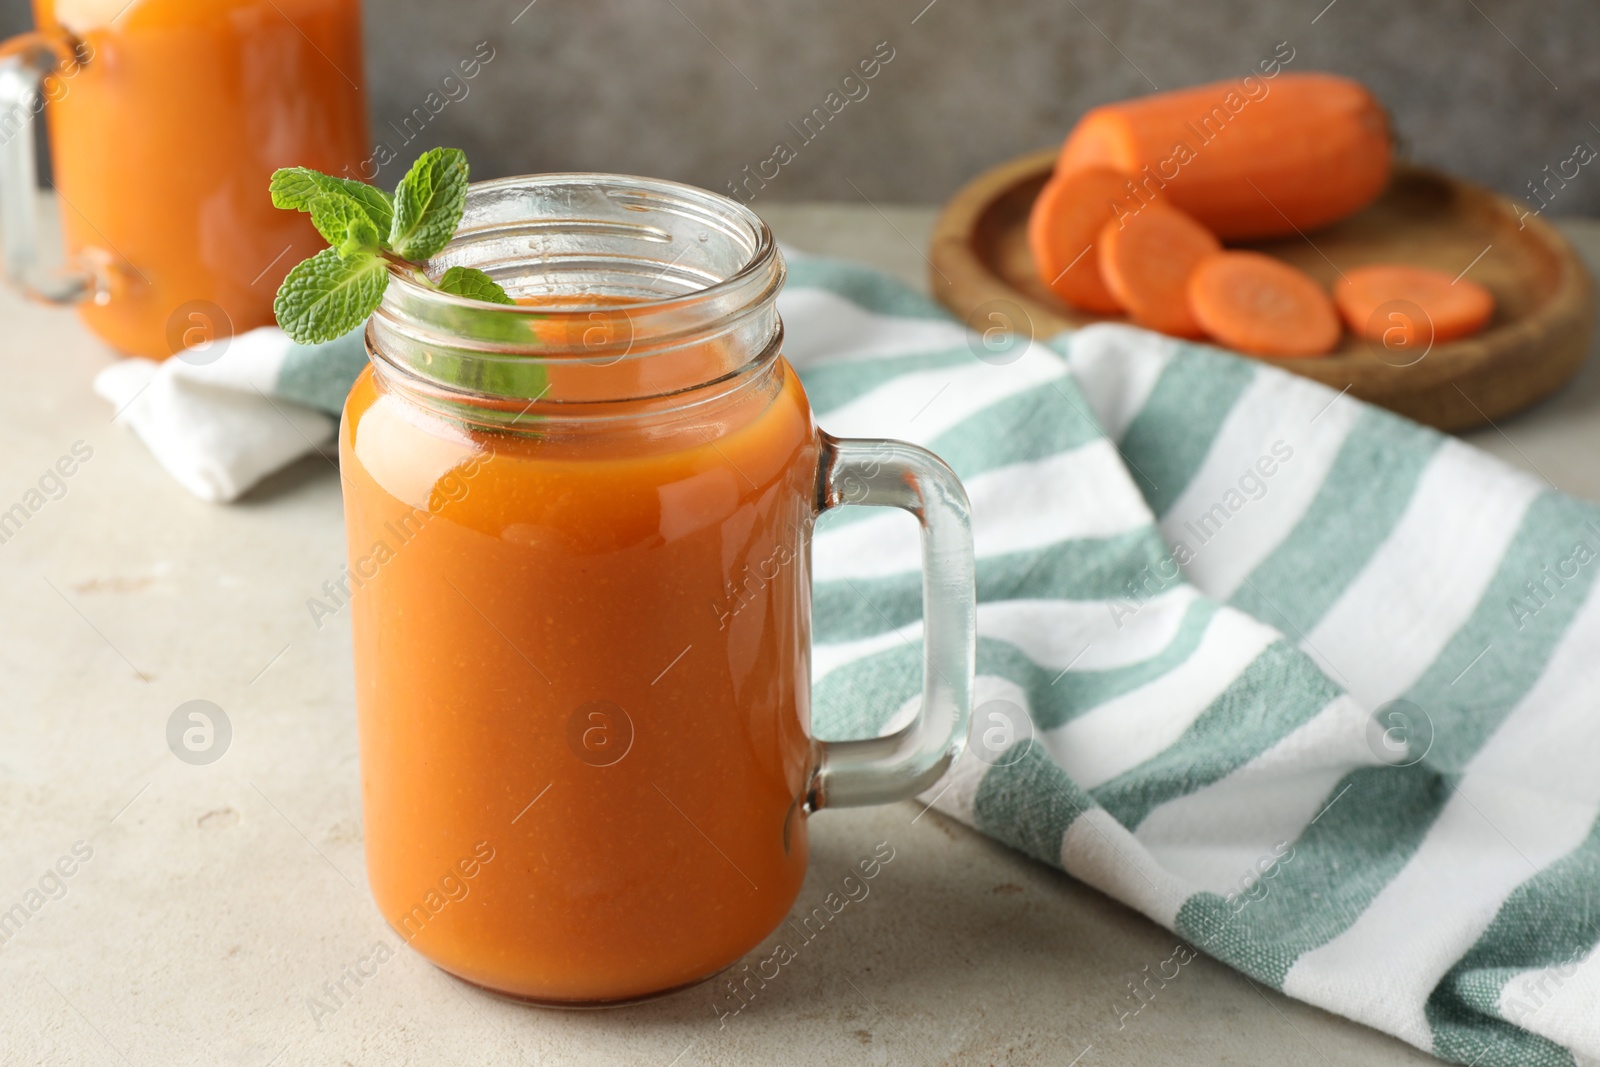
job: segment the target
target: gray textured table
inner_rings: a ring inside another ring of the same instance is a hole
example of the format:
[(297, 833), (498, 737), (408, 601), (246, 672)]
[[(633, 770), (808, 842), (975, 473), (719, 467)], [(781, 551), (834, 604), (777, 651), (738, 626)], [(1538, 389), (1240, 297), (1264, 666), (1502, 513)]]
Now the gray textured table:
[[(0, 291), (0, 351), (10, 386), (0, 394), (0, 511), (20, 499), (61, 456), (93, 450), (51, 500), (0, 547), (0, 914), (20, 903), (32, 909), (20, 929), (0, 928), (0, 1062), (7, 1064), (472, 1064), (871, 1064), (1426, 1063), (1430, 1059), (1388, 1038), (1265, 990), (1203, 958), (1119, 1028), (1128, 979), (1172, 954), (1174, 937), (1098, 894), (913, 804), (819, 815), (813, 826), (813, 865), (799, 906), (816, 904), (880, 841), (896, 849), (865, 900), (853, 904), (739, 1014), (719, 1024), (708, 987), (621, 1012), (572, 1014), (523, 1009), (455, 983), (404, 949), (375, 966), (374, 945), (396, 946), (364, 890), (349, 634), (342, 623), (315, 628), (303, 604), (342, 563), (339, 482), (325, 457), (307, 457), (231, 508), (200, 504), (169, 480), (88, 386), (110, 356), (67, 313), (29, 305)], [(1600, 360), (1558, 399), (1471, 439), (1575, 492), (1600, 499)], [(929, 209), (756, 204), (795, 248), (865, 259), (923, 285)], [(174, 758), (165, 735), (174, 708), (194, 698), (216, 702), (231, 720), (232, 742), (219, 762), (193, 767)], [(1600, 253), (1600, 224), (1569, 227)]]

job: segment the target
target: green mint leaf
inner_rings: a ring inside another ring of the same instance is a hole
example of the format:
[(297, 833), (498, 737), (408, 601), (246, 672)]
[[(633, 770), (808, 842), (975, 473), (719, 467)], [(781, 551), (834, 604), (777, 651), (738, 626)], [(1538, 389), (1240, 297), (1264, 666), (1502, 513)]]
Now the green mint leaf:
[(340, 256), (347, 259), (359, 255), (371, 255), (376, 253), (381, 245), (377, 229), (369, 221), (365, 219), (351, 225), (349, 235), (337, 250)]
[(309, 210), (312, 201), (319, 195), (343, 195), (358, 203), (370, 219), (380, 235), (387, 236), (393, 224), (394, 205), (389, 194), (380, 189), (356, 181), (334, 177), (303, 167), (278, 169), (272, 176), (270, 190), (274, 206), (284, 209)]
[(344, 259), (336, 249), (329, 248), (302, 262), (289, 272), (274, 301), (274, 310), (279, 325), (299, 344), (316, 344), (330, 341), (358, 327), (378, 306), (388, 282), (388, 267), (385, 260), (375, 255), (357, 255)]
[(379, 232), (358, 201), (341, 194), (324, 194), (312, 197), (308, 206), (313, 224), (332, 247), (338, 250), (341, 257), (346, 258), (356, 254), (377, 252), (379, 245)]
[(456, 266), (448, 269), (436, 284), (440, 290), (459, 296), (492, 303), (511, 305), (516, 302), (485, 272), (476, 269)]
[(457, 149), (436, 148), (422, 154), (396, 188), (394, 218), (388, 237), (389, 247), (401, 258), (414, 262), (422, 262), (443, 249), (453, 235), (463, 213), (468, 181), (468, 167), (463, 153)]

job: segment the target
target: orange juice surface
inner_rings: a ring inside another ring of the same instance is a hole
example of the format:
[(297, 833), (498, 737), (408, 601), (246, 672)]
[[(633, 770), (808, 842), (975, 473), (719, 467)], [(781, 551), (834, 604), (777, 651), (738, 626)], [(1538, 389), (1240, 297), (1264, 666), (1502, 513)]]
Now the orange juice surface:
[(324, 245), (303, 215), (273, 208), (267, 186), (274, 168), (303, 165), (337, 175), (362, 160), (366, 136), (359, 0), (135, 0), (124, 9), (124, 0), (34, 0), (39, 29), (79, 35), (87, 61), (58, 71), (47, 94), (55, 177), (68, 250), (103, 278), (109, 299), (80, 306), (89, 327), (121, 351), (162, 359), (186, 344), (271, 323), (273, 294), (289, 269)]
[(797, 895), (806, 866), (805, 792), (814, 763), (808, 729), (809, 576), (806, 549), (819, 457), (810, 411), (793, 371), (779, 358), (705, 412), (645, 428), (613, 423), (596, 433), (500, 432), (469, 428), (419, 406), (367, 370), (348, 399), (341, 433), (369, 882), (386, 920), (416, 949), (463, 979), (528, 999), (574, 1003), (624, 1000), (696, 982), (740, 958), (780, 922)]

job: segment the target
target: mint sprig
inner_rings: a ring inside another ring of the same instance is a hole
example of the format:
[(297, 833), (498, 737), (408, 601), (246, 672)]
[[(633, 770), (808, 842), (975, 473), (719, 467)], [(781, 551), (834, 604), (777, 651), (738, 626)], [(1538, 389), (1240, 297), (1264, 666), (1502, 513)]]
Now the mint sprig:
[(372, 186), (301, 167), (280, 169), (272, 175), (270, 190), (275, 207), (306, 212), (330, 247), (292, 268), (280, 287), (273, 305), (277, 322), (297, 342), (310, 345), (330, 341), (358, 327), (378, 306), (388, 283), (390, 262), (406, 266), (418, 281), (458, 296), (501, 305), (515, 302), (488, 274), (472, 268), (452, 267), (435, 283), (421, 268), (421, 263), (442, 250), (452, 238), (463, 214), (468, 181), (468, 164), (459, 149), (435, 148), (423, 154), (403, 177), (392, 196)]

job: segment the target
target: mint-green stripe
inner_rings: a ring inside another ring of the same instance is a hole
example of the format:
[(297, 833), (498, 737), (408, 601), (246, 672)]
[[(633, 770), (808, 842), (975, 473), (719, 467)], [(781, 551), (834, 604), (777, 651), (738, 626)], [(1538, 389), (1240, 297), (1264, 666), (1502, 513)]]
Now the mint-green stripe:
[(809, 366), (799, 373), (808, 398), (819, 420), (825, 423), (829, 413), (902, 376), (943, 368), (968, 366), (976, 362), (972, 353), (964, 347), (933, 352), (883, 357), (859, 361), (842, 360)]
[(1254, 571), (1229, 602), (1289, 635), (1309, 632), (1369, 562), (1405, 512), (1420, 475), (1444, 438), (1435, 432), (1373, 407), (1360, 414), (1313, 501), (1289, 535)]
[[(1103, 600), (1125, 595), (1126, 576), (1142, 566), (1154, 566), (1168, 554), (1152, 527), (1105, 539), (1066, 541), (1034, 550), (1013, 553), (979, 560), (977, 575), (978, 600), (1043, 599)], [(921, 618), (921, 572), (907, 572), (883, 578), (857, 578), (816, 583), (813, 598), (817, 640), (834, 642), (857, 639), (904, 626)]]
[[(1139, 663), (1098, 671), (1063, 670), (1034, 663), (1019, 646), (1003, 639), (979, 637), (977, 644), (976, 669), (977, 675), (1004, 677), (1026, 692), (1035, 730), (1050, 731), (1106, 702), (1161, 678), (1191, 656), (1218, 609), (1214, 603), (1198, 598), (1189, 608), (1173, 639), (1156, 655)], [(829, 672), (815, 687), (816, 704), (830, 708), (826, 733), (818, 732), (828, 740), (875, 736), (895, 709), (921, 691), (923, 648), (920, 641), (905, 641)]]
[(807, 256), (788, 260), (786, 288), (790, 290), (812, 288), (824, 290), (845, 298), (872, 312), (886, 316), (951, 321), (949, 313), (933, 301), (916, 293), (895, 279), (872, 268), (836, 260)]
[(1222, 895), (1199, 892), (1182, 904), (1175, 923), (1175, 931), (1215, 957), (1276, 988), (1281, 988), (1287, 972), (1303, 953), (1326, 943), (1353, 923), (1412, 856), (1450, 794), (1452, 780), (1442, 777), (1424, 762), (1408, 767), (1363, 768), (1346, 775), (1327, 796), (1326, 806), (1293, 844), (1293, 859), (1279, 861), (1277, 874), (1266, 883), (1265, 895), (1236, 914)]
[(877, 737), (898, 707), (922, 691), (924, 663), (922, 641), (908, 640), (828, 673), (813, 688), (813, 703), (818, 712), (814, 726), (814, 736), (829, 741)]
[(1577, 1067), (1572, 1054), (1552, 1041), (1499, 1020), (1483, 1018), (1465, 1028), (1447, 1023), (1442, 1030), (1434, 1033), (1434, 1054), (1440, 1058), (1473, 1067)]
[(1174, 504), (1202, 464), (1221, 425), (1258, 371), (1248, 361), (1185, 345), (1166, 366), (1140, 412), (1133, 418), (1119, 445), (1129, 464), (1130, 474), (1158, 518)]
[(316, 345), (292, 345), (286, 355), (273, 390), (274, 394), (337, 415), (342, 411), (344, 401), (354, 381), (368, 363), (363, 327), (327, 343)]
[[(961, 478), (970, 479), (1000, 467), (1039, 460), (1063, 453), (1104, 438), (1098, 426), (1067, 398), (1068, 394), (1077, 400), (1076, 387), (1068, 376), (999, 400), (931, 440), (927, 446), (953, 468)], [(1052, 487), (1039, 486), (1040, 493), (1053, 491)]]
[[(1429, 998), (1427, 1009), (1438, 1055), (1468, 1063), (1489, 1048), (1479, 1063), (1567, 1067), (1574, 1061), (1566, 1049), (1514, 1026), (1519, 1003), (1525, 1020), (1538, 1017), (1558, 992), (1576, 978), (1572, 976), (1527, 988), (1506, 984), (1523, 971), (1549, 967), (1575, 968), (1594, 948), (1600, 936), (1600, 909), (1595, 908), (1600, 885), (1600, 822), (1596, 820), (1585, 840), (1570, 853), (1528, 879), (1506, 899), (1489, 928), (1441, 980)], [(1502, 990), (1510, 996), (1506, 1006), (1513, 1022), (1506, 1022), (1499, 1013)]]
[[(1531, 504), (1476, 609), (1432, 664), (1405, 695), (1431, 716), (1435, 741), (1428, 758), (1437, 766), (1453, 771), (1464, 766), (1539, 677), (1600, 573), (1600, 535), (1586, 524), (1600, 520), (1600, 510), (1591, 504), (1546, 491)], [(1517, 623), (1507, 605), (1547, 565), (1555, 567), (1582, 540), (1596, 556), (1548, 599), (1548, 605)]]
[[(1098, 426), (1067, 397), (1076, 395), (1076, 386), (1067, 378), (1002, 398), (982, 408), (928, 442), (928, 448), (950, 465), (964, 481), (1003, 467), (1039, 461), (1103, 439)], [(875, 509), (848, 507), (828, 513), (819, 529), (834, 529), (863, 520)], [(828, 418), (824, 413), (818, 420), (826, 430)], [(808, 389), (814, 370), (803, 377)], [(1051, 491), (1051, 487), (1039, 486), (1040, 492)]]
[(1199, 716), (1176, 742), (1151, 759), (1090, 791), (1096, 801), (1132, 831), (1158, 806), (1216, 782), (1266, 750), (1327, 706), (1341, 693), (1302, 652), (1285, 642), (1276, 641), (1259, 654)]
[(1216, 618), (1218, 605), (1200, 597), (1189, 606), (1172, 639), (1159, 653), (1149, 659), (1121, 667), (1095, 671), (1073, 669), (1065, 673), (1041, 671), (1030, 690), (1034, 722), (1041, 731), (1054, 729), (1115, 698), (1158, 680), (1193, 656), (1207, 630)]
[[(1039, 744), (1019, 742), (1027, 746), (1014, 764), (993, 767), (985, 773), (974, 800), (974, 823), (980, 831), (1043, 862), (1059, 868), (1061, 864), (1060, 848), (1063, 835), (1079, 815), (1093, 807), (1093, 802), (1045, 752)], [(1000, 762), (1011, 758), (1009, 752)]]
[[(964, 478), (975, 478), (991, 470), (1055, 456), (1103, 439), (1097, 423), (1083, 413), (1087, 407), (1071, 378), (1063, 378), (1005, 397), (972, 413), (928, 442), (928, 449)], [(827, 399), (847, 404), (888, 381), (923, 368), (906, 364), (881, 377), (857, 366), (832, 365), (815, 368), (800, 376), (817, 411), (823, 429), (827, 429)], [(945, 366), (971, 359), (971, 354), (940, 354), (933, 366)]]
[[(1442, 1059), (1477, 1067), (1576, 1067), (1572, 1054), (1558, 1044), (1492, 1015), (1486, 1015), (1458, 1005), (1436, 1010), (1430, 1000), (1427, 1014), (1434, 1041), (1434, 1054)], [(1485, 972), (1479, 974), (1490, 983), (1502, 984), (1513, 976), (1510, 972)]]

